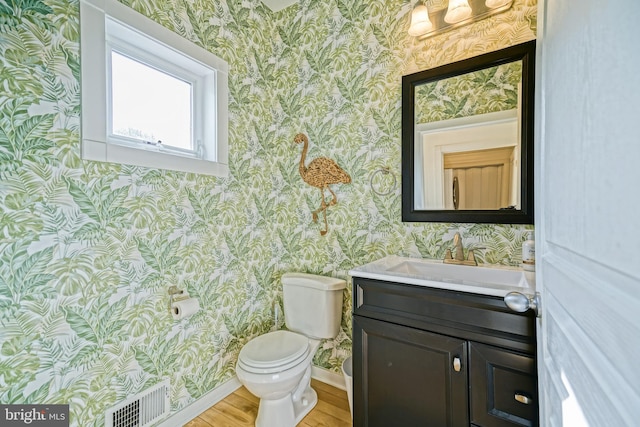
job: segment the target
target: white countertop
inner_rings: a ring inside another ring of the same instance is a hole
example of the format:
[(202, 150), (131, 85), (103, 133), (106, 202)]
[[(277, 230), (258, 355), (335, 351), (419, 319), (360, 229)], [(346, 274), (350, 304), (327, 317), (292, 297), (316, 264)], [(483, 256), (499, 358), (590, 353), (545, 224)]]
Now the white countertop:
[(388, 256), (379, 260), (351, 269), (348, 274), (354, 277), (358, 277), (457, 291), (502, 297), (511, 292), (519, 292), (532, 297), (535, 293), (535, 273), (516, 267), (493, 265), (466, 266), (446, 264), (439, 260), (393, 256)]

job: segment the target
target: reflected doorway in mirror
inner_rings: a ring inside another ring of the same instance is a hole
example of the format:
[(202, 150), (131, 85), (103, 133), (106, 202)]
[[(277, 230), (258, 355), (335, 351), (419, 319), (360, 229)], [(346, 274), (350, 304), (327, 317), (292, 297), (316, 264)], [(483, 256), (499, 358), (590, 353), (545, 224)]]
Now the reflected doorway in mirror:
[[(512, 206), (519, 210), (520, 204), (520, 173), (519, 169), (520, 147), (518, 133), (519, 126), (517, 109), (416, 125), (415, 146), (416, 160), (425, 167), (414, 169), (414, 182), (415, 205), (417, 209), (425, 210), (452, 209), (486, 209), (491, 210), (508, 208)], [(457, 177), (458, 185), (458, 207), (454, 206), (453, 198), (454, 194), (453, 177)]]

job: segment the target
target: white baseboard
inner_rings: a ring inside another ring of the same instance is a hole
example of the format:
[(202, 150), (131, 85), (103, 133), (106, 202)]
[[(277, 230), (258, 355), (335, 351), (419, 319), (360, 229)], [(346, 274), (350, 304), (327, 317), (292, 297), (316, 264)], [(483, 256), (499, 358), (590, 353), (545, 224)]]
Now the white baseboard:
[(342, 390), (346, 390), (344, 375), (336, 373), (320, 367), (312, 366), (312, 378), (325, 383)]
[(182, 426), (192, 420), (205, 411), (241, 387), (241, 384), (235, 376), (204, 395), (197, 400), (188, 405), (166, 419), (155, 427), (171, 427)]
[[(170, 427), (181, 426), (189, 422), (242, 386), (235, 375), (234, 377), (207, 393), (197, 400), (172, 415), (155, 427)], [(320, 367), (312, 366), (312, 378), (338, 388), (342, 390), (346, 390), (344, 376), (325, 369)]]

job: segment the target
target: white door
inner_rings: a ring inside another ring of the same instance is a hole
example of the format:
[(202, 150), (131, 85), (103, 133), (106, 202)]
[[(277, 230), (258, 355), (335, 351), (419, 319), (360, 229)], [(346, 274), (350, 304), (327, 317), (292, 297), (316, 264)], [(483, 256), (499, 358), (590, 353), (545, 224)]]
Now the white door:
[(537, 281), (542, 293), (542, 316), (539, 326), (539, 371), (542, 426), (640, 426), (640, 0), (539, 0), (536, 119), (536, 205)]

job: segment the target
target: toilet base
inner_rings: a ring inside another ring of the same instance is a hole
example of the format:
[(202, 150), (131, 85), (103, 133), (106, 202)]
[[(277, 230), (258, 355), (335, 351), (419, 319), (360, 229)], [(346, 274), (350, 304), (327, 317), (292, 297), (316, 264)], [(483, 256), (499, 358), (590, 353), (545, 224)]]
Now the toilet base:
[(290, 394), (280, 399), (273, 400), (261, 399), (259, 405), (258, 413), (255, 424), (256, 427), (271, 427), (275, 426), (282, 427), (295, 427), (315, 406), (318, 400), (316, 391), (308, 386), (298, 401), (294, 402)]
[(304, 392), (300, 401), (294, 403), (295, 421), (296, 425), (315, 407), (318, 401), (317, 393), (314, 389), (309, 386)]

